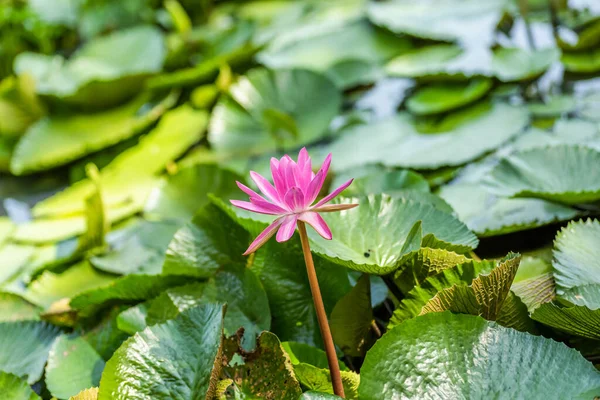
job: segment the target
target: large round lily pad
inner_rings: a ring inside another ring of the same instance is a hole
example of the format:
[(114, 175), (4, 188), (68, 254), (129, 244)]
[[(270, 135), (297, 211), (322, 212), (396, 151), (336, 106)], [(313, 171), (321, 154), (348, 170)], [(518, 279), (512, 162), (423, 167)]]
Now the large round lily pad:
[(553, 340), (502, 327), (477, 316), (452, 314), (446, 312), (429, 314), (407, 321), (385, 334), (368, 353), (361, 369), (360, 398), (366, 400), (393, 399), (492, 398), (533, 399), (592, 399), (600, 394), (600, 373), (575, 350)]
[(279, 70), (256, 69), (250, 71), (229, 88), (229, 97), (224, 97), (216, 105), (211, 118), (208, 138), (215, 150), (219, 152), (247, 154), (294, 148), (314, 141), (322, 137), (326, 132), (330, 122), (338, 112), (341, 104), (341, 96), (333, 82), (323, 75), (312, 71), (299, 69)]

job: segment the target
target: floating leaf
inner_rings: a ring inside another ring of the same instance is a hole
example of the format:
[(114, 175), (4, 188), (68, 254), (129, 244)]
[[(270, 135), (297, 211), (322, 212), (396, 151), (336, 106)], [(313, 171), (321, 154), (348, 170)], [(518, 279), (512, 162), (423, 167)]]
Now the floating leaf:
[(58, 398), (68, 398), (76, 395), (82, 390), (98, 385), (105, 363), (95, 350), (81, 337), (70, 337), (66, 335), (61, 335), (55, 341), (50, 351), (46, 368), (46, 384), (52, 395)]
[[(179, 314), (175, 319), (149, 327), (129, 339), (118, 349), (107, 363), (100, 383), (99, 400), (118, 399), (146, 399), (149, 395), (152, 399), (195, 398), (210, 398), (214, 392), (218, 373), (223, 319), (223, 306), (216, 304), (210, 304), (189, 309)], [(170, 360), (169, 364), (163, 361)]]
[(79, 394), (70, 398), (69, 400), (97, 400), (98, 398), (98, 388), (92, 388), (81, 391)]
[(575, 204), (595, 201), (600, 199), (600, 172), (590, 167), (600, 162), (600, 151), (585, 146), (573, 145), (557, 145), (552, 147), (542, 148), (535, 148), (514, 153), (502, 159), (498, 165), (493, 169), (484, 181), (493, 193), (506, 197), (534, 197), (567, 204)]
[(321, 392), (311, 391), (307, 391), (302, 394), (302, 396), (300, 396), (298, 400), (337, 400), (342, 399), (342, 398), (333, 394), (330, 394)]
[(34, 249), (30, 246), (11, 244), (6, 244), (0, 248), (0, 260), (2, 260), (2, 269), (0, 269), (0, 285), (8, 281), (20, 272), (25, 266), (27, 262), (31, 259), (34, 254)]
[(49, 116), (40, 120), (30, 127), (17, 144), (11, 162), (11, 173), (19, 175), (43, 171), (66, 164), (83, 156), (116, 144), (139, 133), (159, 119), (162, 114), (176, 102), (176, 96), (172, 95), (168, 96), (161, 102), (141, 114), (138, 113), (149, 97), (142, 95), (124, 105), (105, 111), (87, 114)]
[(594, 73), (600, 70), (600, 48), (579, 52), (563, 52), (562, 54), (561, 61), (567, 71), (575, 73)]
[[(107, 166), (101, 170), (101, 182), (103, 189), (103, 199), (108, 208), (120, 204), (132, 202), (138, 205), (138, 210), (142, 207), (150, 189), (156, 182), (155, 175), (163, 170), (167, 164), (182, 155), (189, 147), (203, 136), (208, 117), (206, 111), (196, 111), (187, 105), (183, 105), (166, 113), (155, 128), (140, 140), (139, 144), (123, 152)], [(65, 190), (38, 203), (33, 209), (34, 216), (39, 216), (76, 213), (82, 211), (84, 207), (84, 200), (89, 194), (93, 186), (89, 180), (84, 180), (75, 183)]]
[[(211, 118), (209, 140), (216, 151), (230, 153), (258, 153), (271, 150), (295, 148), (323, 137), (330, 122), (339, 110), (341, 103), (340, 93), (329, 79), (315, 72), (297, 69), (272, 71), (264, 69), (254, 69), (229, 88), (230, 98), (222, 98), (216, 105)], [(275, 113), (285, 116), (286, 124), (281, 124), (281, 117), (275, 121), (267, 116)], [(294, 128), (288, 126), (292, 121)]]
[(31, 388), (27, 382), (12, 374), (6, 372), (0, 371), (0, 391), (6, 399), (17, 400), (39, 400), (41, 399)]
[[(344, 130), (339, 139), (330, 145), (329, 150), (333, 153), (336, 170), (342, 170), (357, 166), (373, 163), (381, 163), (387, 166), (424, 169), (433, 169), (443, 166), (457, 166), (472, 160), (491, 150), (495, 149), (508, 140), (518, 134), (527, 122), (527, 111), (500, 103), (493, 105), (490, 110), (451, 129), (434, 134), (423, 134), (418, 132), (409, 114), (401, 113), (393, 117), (370, 124), (353, 126)], [(480, 132), (487, 132), (483, 136)]]
[(172, 221), (153, 221), (139, 220), (131, 225), (126, 227), (121, 231), (115, 231), (108, 235), (108, 240), (111, 245), (111, 251), (101, 255), (91, 257), (89, 260), (94, 267), (106, 272), (125, 275), (134, 273), (149, 274), (160, 273), (164, 262), (166, 250), (180, 224)]
[(407, 254), (401, 252), (409, 232), (417, 221), (423, 221), (423, 236), (433, 236), (436, 243), (435, 247), (464, 252), (477, 247), (478, 240), (466, 227), (452, 216), (436, 209), (430, 205), (406, 200), (398, 200), (386, 195), (375, 195), (366, 197), (342, 199), (342, 202), (361, 204), (357, 209), (326, 214), (325, 219), (332, 231), (333, 241), (326, 241), (317, 235), (309, 234), (313, 245), (312, 251), (329, 260), (359, 271), (384, 275), (398, 268), (402, 259)]
[(390, 331), (380, 339), (367, 355), (361, 370), (360, 398), (365, 400), (400, 397), (408, 399), (460, 398), (469, 397), (481, 398), (503, 396), (511, 398), (560, 398), (581, 399), (592, 398), (600, 393), (600, 374), (579, 352), (553, 340), (499, 326), (480, 317), (468, 315), (456, 315), (446, 312), (425, 315), (406, 322)]
[(373, 63), (381, 63), (411, 47), (410, 43), (407, 39), (398, 37), (386, 31), (370, 25), (368, 21), (362, 19), (345, 24), (321, 24), (311, 31), (307, 32), (300, 31), (291, 37), (285, 36), (275, 39), (257, 56), (260, 62), (270, 68), (305, 68), (317, 71), (324, 72), (343, 61), (349, 60)]
[(376, 24), (383, 26), (397, 33), (403, 33), (422, 38), (445, 41), (460, 41), (467, 42), (473, 40), (473, 33), (477, 31), (476, 38), (479, 43), (487, 44), (491, 42), (495, 28), (501, 17), (507, 2), (503, 0), (493, 0), (482, 4), (475, 0), (460, 1), (454, 0), (444, 0), (433, 3), (414, 3), (409, 0), (396, 0), (369, 4), (368, 9), (369, 18)]
[(87, 107), (105, 107), (116, 104), (140, 91), (146, 78), (162, 69), (166, 49), (162, 33), (157, 28), (149, 26), (140, 26), (94, 39), (78, 50), (68, 61), (59, 56), (48, 56), (31, 53), (23, 53), (16, 58), (14, 69), (18, 75), (29, 73), (36, 79), (36, 93), (58, 99), (71, 104)]
[[(586, 306), (593, 309), (600, 308), (600, 259), (598, 243), (600, 236), (600, 221), (593, 219), (571, 222), (559, 231), (554, 241), (553, 260), (552, 264), (557, 294), (563, 298), (577, 305)], [(590, 285), (599, 285), (595, 290), (586, 290)]]
[(386, 66), (386, 71), (389, 75), (402, 77), (413, 78), (440, 74), (440, 71), (447, 71), (451, 73), (453, 69), (449, 69), (449, 61), (453, 60), (460, 56), (463, 52), (459, 46), (446, 44), (438, 44), (440, 45), (427, 46), (410, 51), (391, 60)]
[(538, 77), (544, 73), (550, 66), (554, 62), (559, 60), (560, 52), (554, 48), (543, 49), (535, 51), (528, 51), (518, 48), (499, 48), (494, 51), (491, 64), (492, 73), (502, 82), (513, 82), (523, 80), (530, 80)]
[[(328, 368), (328, 363), (327, 356), (324, 350), (314, 347), (304, 343), (294, 342), (282, 342), (282, 348), (284, 349), (293, 365), (297, 365), (301, 363), (312, 365), (319, 368)], [(347, 368), (340, 360), (340, 370), (347, 370)]]
[(39, 320), (39, 315), (42, 310), (38, 307), (16, 294), (10, 293), (0, 293), (0, 321), (5, 322), (33, 320)]
[(399, 195), (403, 194), (408, 190), (412, 190), (420, 192), (429, 192), (429, 185), (423, 176), (413, 171), (404, 169), (398, 170), (391, 170), (380, 167), (376, 165), (365, 165), (365, 166), (345, 171), (337, 175), (331, 185), (333, 187), (338, 187), (349, 179), (354, 178), (353, 184), (344, 191), (344, 195), (364, 195), (386, 193), (394, 196), (398, 192)]
[(179, 286), (189, 282), (190, 278), (185, 276), (167, 275), (143, 275), (130, 275), (119, 278), (101, 286), (80, 292), (71, 300), (70, 305), (73, 309), (77, 310), (80, 315), (84, 317), (92, 315), (100, 309), (114, 303), (122, 302), (141, 301), (155, 297), (163, 291), (170, 287)]
[(100, 272), (96, 270), (87, 261), (83, 261), (58, 274), (50, 271), (46, 271), (30, 284), (25, 294), (26, 299), (47, 309), (54, 303), (62, 299), (70, 299), (83, 292), (89, 290), (108, 284), (114, 280), (115, 276)]
[(412, 113), (418, 115), (426, 115), (442, 113), (448, 111), (470, 104), (480, 99), (488, 93), (492, 86), (492, 80), (483, 79), (474, 79), (465, 83), (457, 82), (458, 83), (451, 82), (434, 84), (424, 87), (411, 96), (406, 103), (407, 109)]
[(28, 383), (32, 384), (36, 382), (41, 378), (51, 345), (59, 333), (59, 329), (44, 322), (34, 321), (20, 321), (18, 322), (0, 322), (0, 341), (2, 344), (2, 352), (0, 352), (0, 371), (11, 373), (18, 376), (25, 377)]
[(234, 181), (244, 181), (241, 177), (233, 172), (222, 169), (215, 165), (207, 164), (187, 166), (163, 180), (157, 188), (153, 190), (147, 202), (144, 210), (145, 214), (153, 217), (174, 218), (186, 221), (192, 218), (195, 213), (209, 202), (207, 194), (211, 193), (216, 196), (224, 198), (232, 198), (240, 192)]
[(579, 211), (571, 207), (540, 199), (522, 198), (507, 198), (497, 197), (479, 183), (461, 182), (447, 185), (440, 188), (438, 194), (451, 205), (458, 217), (463, 222), (480, 237), (486, 237), (521, 231), (571, 219), (578, 215)]

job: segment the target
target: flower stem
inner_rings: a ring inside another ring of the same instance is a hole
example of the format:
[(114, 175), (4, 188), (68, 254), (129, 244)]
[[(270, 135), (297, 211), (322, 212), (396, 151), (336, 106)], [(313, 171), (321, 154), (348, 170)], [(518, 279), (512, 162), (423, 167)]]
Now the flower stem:
[(298, 221), (298, 227), (310, 286), (316, 313), (328, 361), (332, 384), (334, 392), (337, 396), (345, 398), (340, 372), (339, 365), (328, 321), (323, 302), (313, 261), (305, 225), (303, 221)]

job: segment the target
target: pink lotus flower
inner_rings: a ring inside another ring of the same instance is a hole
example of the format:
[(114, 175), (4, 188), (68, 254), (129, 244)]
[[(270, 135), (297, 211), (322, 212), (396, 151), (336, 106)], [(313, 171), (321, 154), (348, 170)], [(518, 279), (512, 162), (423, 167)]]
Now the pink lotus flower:
[(247, 255), (254, 252), (273, 236), (278, 227), (276, 239), (280, 243), (289, 240), (293, 235), (296, 229), (298, 220), (303, 221), (310, 225), (324, 238), (328, 240), (332, 238), (331, 232), (327, 224), (318, 213), (338, 211), (355, 207), (359, 204), (326, 204), (338, 195), (352, 183), (353, 179), (348, 181), (312, 206), (324, 183), (331, 161), (331, 153), (327, 156), (321, 168), (316, 174), (312, 172), (311, 160), (306, 149), (302, 148), (299, 153), (297, 162), (293, 161), (291, 157), (286, 155), (279, 160), (271, 158), (271, 169), (274, 185), (261, 175), (253, 171), (249, 172), (251, 177), (265, 197), (260, 195), (238, 181), (237, 186), (248, 195), (250, 202), (234, 200), (230, 200), (234, 206), (253, 212), (278, 216), (251, 244), (243, 255)]

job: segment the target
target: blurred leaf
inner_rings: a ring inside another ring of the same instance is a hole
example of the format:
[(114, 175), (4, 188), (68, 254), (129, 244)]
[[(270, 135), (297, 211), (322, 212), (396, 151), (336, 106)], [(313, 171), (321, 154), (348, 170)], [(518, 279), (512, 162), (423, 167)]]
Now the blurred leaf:
[(600, 72), (600, 48), (596, 48), (581, 52), (563, 52), (562, 54), (561, 61), (567, 71), (575, 73), (582, 73), (586, 74)]
[[(116, 158), (107, 166), (101, 170), (101, 182), (103, 189), (103, 198), (107, 209), (119, 204), (133, 202), (141, 208), (152, 186), (156, 184), (156, 174), (162, 171), (168, 163), (179, 157), (193, 144), (203, 136), (208, 116), (205, 111), (196, 111), (187, 105), (183, 105), (166, 113), (157, 126), (140, 140), (139, 144), (125, 151)], [(66, 214), (81, 212), (84, 208), (84, 200), (94, 188), (89, 179), (78, 182), (61, 192), (37, 204), (33, 210), (35, 216)]]
[[(189, 309), (179, 314), (175, 319), (149, 327), (127, 340), (115, 353), (106, 365), (101, 381), (98, 399), (126, 398), (130, 400), (151, 398), (157, 400), (179, 398), (211, 398), (215, 391), (216, 379), (219, 369), (220, 348), (222, 339), (223, 306), (216, 304), (209, 304)], [(171, 358), (176, 354), (177, 359)], [(167, 359), (172, 361), (165, 363)]]
[(51, 347), (54, 340), (59, 334), (59, 329), (44, 322), (34, 321), (20, 321), (18, 322), (0, 322), (0, 343), (2, 343), (2, 352), (0, 352), (0, 371), (7, 372), (22, 377), (26, 377), (27, 383), (32, 384), (38, 381), (42, 376), (45, 364)]
[(237, 181), (244, 181), (242, 177), (230, 171), (222, 169), (215, 165), (203, 164), (201, 165), (191, 165), (183, 167), (175, 174), (167, 176), (151, 194), (144, 209), (145, 214), (153, 217), (170, 218), (176, 218), (187, 222), (198, 210), (209, 202), (208, 194), (211, 193), (218, 197), (227, 198), (236, 198), (241, 192), (235, 183)]
[[(400, 113), (392, 117), (369, 124), (353, 126), (345, 129), (337, 140), (327, 147), (334, 155), (334, 169), (340, 170), (372, 163), (381, 163), (386, 166), (422, 169), (433, 169), (443, 166), (454, 166), (466, 163), (496, 148), (518, 134), (527, 123), (528, 116), (526, 110), (504, 104), (497, 103), (488, 111), (476, 117), (471, 117), (457, 127), (434, 134), (420, 134), (408, 113)], [(487, 132), (483, 136), (480, 132)]]
[(0, 293), (0, 321), (7, 322), (33, 320), (39, 320), (39, 315), (42, 310), (38, 307), (16, 294), (10, 293)]
[(576, 204), (600, 200), (600, 172), (592, 167), (600, 161), (600, 151), (581, 145), (557, 145), (552, 147), (542, 148), (536, 148), (516, 152), (501, 159), (500, 163), (493, 168), (483, 181), (493, 194), (505, 197), (534, 197), (566, 204)]
[(121, 230), (109, 233), (108, 238), (111, 250), (103, 254), (92, 256), (89, 260), (94, 267), (106, 272), (123, 275), (132, 274), (149, 274), (160, 273), (163, 265), (167, 248), (177, 230), (180, 228), (180, 224), (172, 221), (149, 221), (140, 219)]
[(12, 374), (6, 372), (0, 371), (0, 391), (7, 399), (16, 400), (39, 400), (41, 399), (31, 388), (27, 382)]
[[(216, 105), (211, 119), (209, 139), (214, 149), (218, 152), (250, 154), (279, 149), (288, 149), (312, 142), (324, 136), (329, 124), (341, 107), (341, 97), (334, 85), (329, 79), (317, 73), (300, 69), (274, 71), (263, 69), (254, 69), (229, 88), (231, 98), (223, 97)], [(273, 125), (272, 117), (265, 119), (265, 113), (268, 109), (268, 115), (278, 115), (277, 124)], [(285, 121), (283, 131), (281, 121)]]
[(526, 198), (509, 198), (497, 197), (488, 190), (479, 182), (454, 183), (441, 187), (438, 193), (443, 199), (451, 205), (458, 217), (463, 222), (480, 237), (488, 237), (526, 230), (567, 220), (575, 217), (581, 212), (571, 207), (540, 199)]
[(492, 86), (492, 80), (483, 79), (474, 79), (464, 83), (442, 83), (430, 85), (417, 90), (408, 100), (406, 104), (408, 110), (412, 113), (418, 115), (426, 115), (442, 113), (448, 111), (461, 107), (474, 102), (482, 98), (488, 93)]
[(82, 47), (68, 60), (58, 56), (48, 56), (31, 53), (22, 53), (15, 61), (15, 72), (19, 75), (29, 73), (36, 79), (36, 92), (43, 96), (48, 96), (73, 105), (88, 108), (97, 108), (113, 106), (139, 92), (146, 78), (160, 71), (165, 57), (165, 46), (162, 34), (158, 29), (150, 26), (140, 26), (91, 40)]
[(11, 163), (11, 172), (18, 175), (42, 171), (66, 164), (81, 157), (123, 141), (141, 132), (160, 118), (163, 113), (175, 103), (177, 95), (171, 94), (151, 108), (140, 113), (148, 99), (147, 95), (142, 95), (124, 105), (104, 111), (94, 113), (70, 115), (52, 115), (42, 119), (30, 127), (17, 144)]
[(98, 354), (85, 340), (80, 337), (70, 337), (66, 335), (61, 335), (55, 340), (50, 351), (46, 368), (46, 383), (52, 395), (58, 398), (68, 398), (76, 395), (81, 391), (87, 388), (93, 387), (98, 385), (105, 363)]

